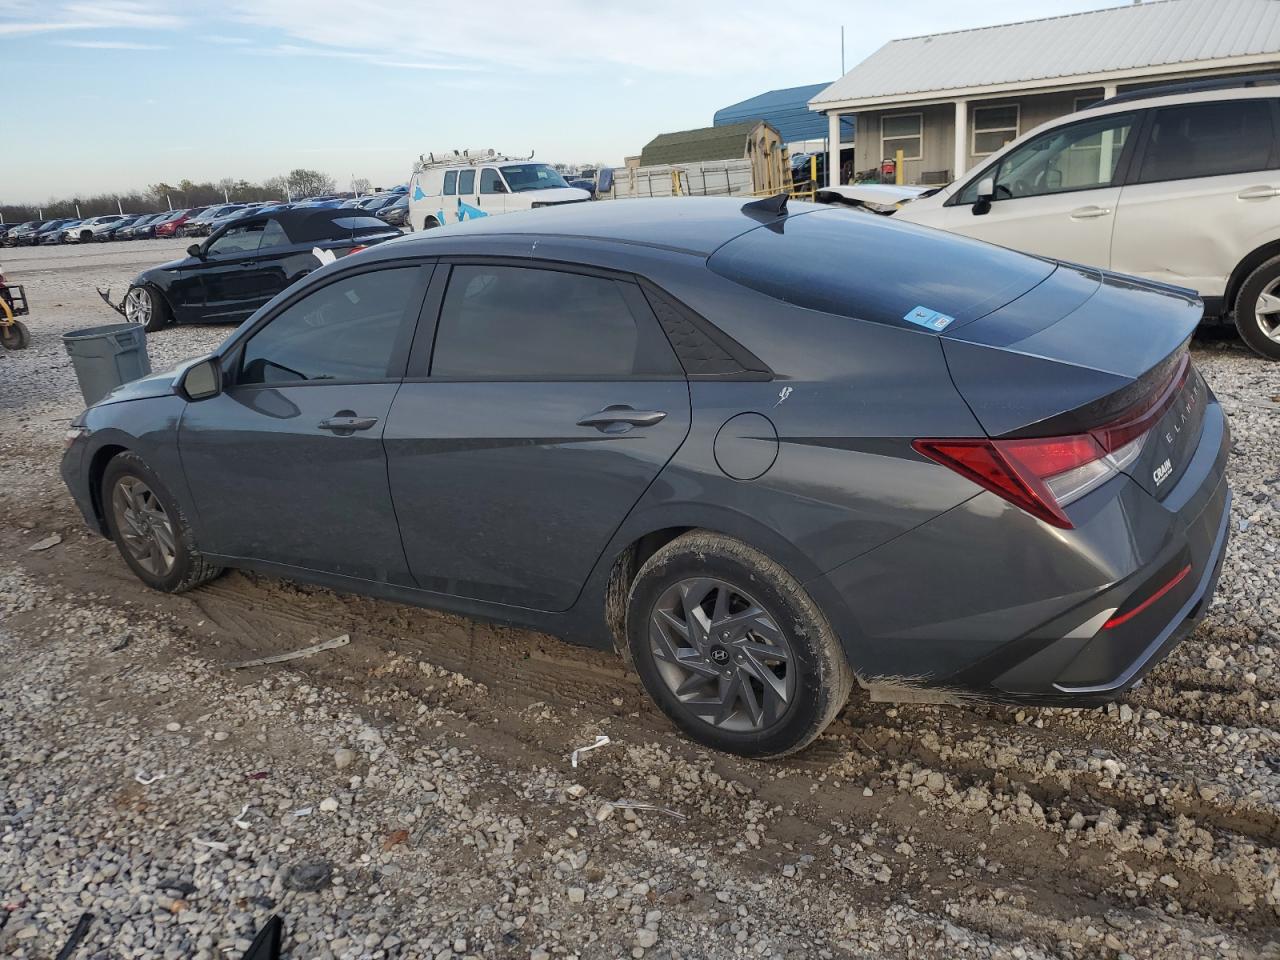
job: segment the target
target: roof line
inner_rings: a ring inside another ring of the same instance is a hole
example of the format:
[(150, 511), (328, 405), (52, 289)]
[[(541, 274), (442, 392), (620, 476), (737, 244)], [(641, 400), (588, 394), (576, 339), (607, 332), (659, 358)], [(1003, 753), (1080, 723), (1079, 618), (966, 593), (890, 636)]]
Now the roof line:
[(1034, 18), (976, 27), (960, 28), (954, 30), (896, 38), (887, 41), (880, 49), (901, 42), (992, 30), (996, 30), (1033, 23), (1039, 23), (1083, 17), (1122, 10), (1137, 10), (1181, 1), (1179, 0), (1141, 0), (1141, 2), (1118, 2), (1112, 6), (1073, 13)]

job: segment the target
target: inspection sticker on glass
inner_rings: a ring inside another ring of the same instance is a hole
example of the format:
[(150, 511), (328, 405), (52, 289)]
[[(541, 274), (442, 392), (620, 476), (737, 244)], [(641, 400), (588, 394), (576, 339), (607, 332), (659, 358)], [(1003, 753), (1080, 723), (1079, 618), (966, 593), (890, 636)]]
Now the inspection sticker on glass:
[(943, 330), (954, 321), (954, 318), (919, 304), (908, 313), (904, 315), (904, 320), (932, 330), (939, 331)]

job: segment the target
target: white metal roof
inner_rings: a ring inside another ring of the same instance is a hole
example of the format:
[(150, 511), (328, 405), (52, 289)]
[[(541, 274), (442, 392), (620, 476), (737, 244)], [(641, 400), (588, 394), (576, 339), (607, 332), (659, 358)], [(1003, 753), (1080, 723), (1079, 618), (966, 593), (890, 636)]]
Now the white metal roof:
[(1244, 65), (1280, 59), (1280, 0), (1151, 0), (1141, 3), (1069, 15), (890, 41), (809, 101), (814, 108), (896, 98), (920, 99), (920, 94), (1019, 88), (1068, 82), (1072, 78), (1157, 72), (1161, 68)]

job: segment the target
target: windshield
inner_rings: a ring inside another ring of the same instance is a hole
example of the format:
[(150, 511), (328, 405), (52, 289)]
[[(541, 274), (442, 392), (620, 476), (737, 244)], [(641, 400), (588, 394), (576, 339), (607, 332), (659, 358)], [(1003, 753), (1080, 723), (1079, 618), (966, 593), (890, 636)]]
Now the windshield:
[(551, 167), (545, 164), (528, 163), (500, 167), (501, 171), (513, 192), (521, 192), (540, 189), (564, 187), (568, 186), (563, 177)]

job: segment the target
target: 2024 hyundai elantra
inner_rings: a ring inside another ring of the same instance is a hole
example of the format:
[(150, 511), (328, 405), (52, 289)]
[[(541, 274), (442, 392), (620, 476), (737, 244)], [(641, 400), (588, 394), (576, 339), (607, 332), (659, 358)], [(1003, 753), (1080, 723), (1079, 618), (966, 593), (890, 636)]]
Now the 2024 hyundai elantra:
[(114, 540), (134, 573), (154, 588), (180, 592), (235, 566), (540, 629), (621, 653), (671, 720), (698, 742), (750, 756), (773, 757), (806, 746), (836, 715), (856, 682), (880, 700), (968, 695), (1042, 704), (1094, 704), (1126, 691), (1192, 628), (1210, 601), (1228, 532), (1227, 423), (1187, 352), (1202, 306), (1187, 292), (1030, 256), (913, 225), (812, 205), (688, 198), (584, 204), (469, 223), (394, 240), (314, 271), (256, 312), (214, 355), (124, 386), (75, 420), (62, 472), (90, 526)]

